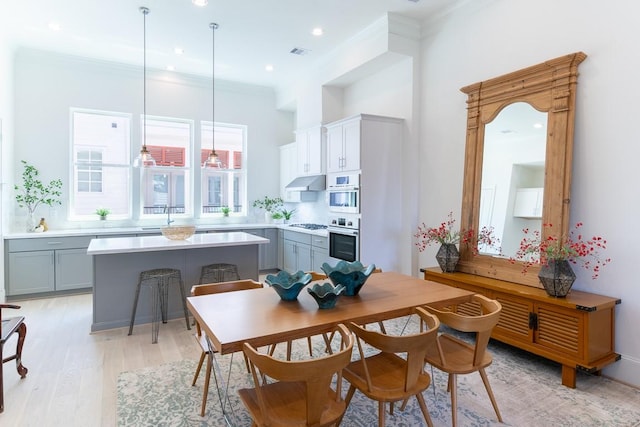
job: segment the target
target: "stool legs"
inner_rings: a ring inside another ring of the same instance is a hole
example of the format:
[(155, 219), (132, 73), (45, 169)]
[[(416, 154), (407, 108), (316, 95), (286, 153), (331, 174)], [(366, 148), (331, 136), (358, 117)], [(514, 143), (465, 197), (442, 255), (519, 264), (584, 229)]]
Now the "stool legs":
[(168, 316), (169, 285), (175, 283), (180, 286), (180, 291), (187, 329), (191, 329), (189, 323), (189, 316), (186, 301), (186, 297), (182, 279), (179, 270), (173, 269), (157, 269), (157, 270), (142, 271), (136, 290), (129, 328), (128, 335), (132, 335), (136, 312), (139, 299), (140, 290), (143, 285), (150, 287), (151, 293), (152, 321), (152, 343), (156, 344), (159, 332), (160, 321), (167, 324)]

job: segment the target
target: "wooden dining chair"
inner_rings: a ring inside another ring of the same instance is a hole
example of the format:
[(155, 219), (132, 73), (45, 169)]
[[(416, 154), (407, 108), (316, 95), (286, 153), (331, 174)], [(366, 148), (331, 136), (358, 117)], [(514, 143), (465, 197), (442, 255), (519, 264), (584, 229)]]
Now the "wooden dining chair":
[[(192, 382), (192, 386), (195, 386), (204, 361), (206, 356), (207, 361), (204, 388), (200, 415), (204, 416), (205, 412), (213, 360), (213, 355), (210, 350), (206, 335), (202, 331), (200, 326), (196, 321), (196, 333), (195, 337), (202, 350), (200, 358)], [(213, 283), (209, 284), (195, 285), (191, 288), (191, 296), (197, 296), (230, 292), (262, 288), (262, 284), (251, 280), (239, 280), (233, 281)], [(249, 372), (249, 364), (245, 355), (245, 362)]]
[[(295, 361), (278, 360), (267, 354), (258, 353), (250, 344), (245, 343), (243, 349), (250, 362), (255, 387), (239, 390), (240, 398), (252, 417), (253, 426), (327, 426), (336, 425), (344, 413), (346, 405), (341, 396), (342, 370), (350, 362), (354, 341), (353, 336), (344, 325), (340, 324), (334, 329), (341, 339), (339, 348), (331, 354), (314, 359)], [(335, 376), (336, 386), (335, 390), (330, 387)]]
[(475, 316), (461, 314), (451, 311), (438, 309), (431, 307), (424, 307), (430, 312), (438, 317), (442, 323), (458, 331), (475, 333), (475, 342), (471, 344), (449, 334), (443, 334), (439, 335), (436, 342), (428, 348), (425, 361), (444, 372), (448, 373), (448, 389), (451, 395), (452, 419), (452, 426), (456, 427), (456, 407), (457, 403), (456, 380), (458, 375), (466, 374), (478, 371), (481, 377), (498, 419), (502, 423), (502, 418), (500, 413), (485, 370), (492, 362), (492, 355), (486, 350), (492, 330), (498, 322), (502, 307), (498, 301), (492, 300), (480, 294), (472, 295), (471, 302), (479, 304), (480, 308), (480, 314)]
[[(428, 347), (434, 344), (440, 323), (437, 317), (427, 312), (422, 308), (416, 308), (415, 312), (428, 327), (425, 331), (416, 334), (397, 336), (385, 334), (351, 323), (349, 327), (356, 335), (361, 360), (352, 361), (343, 371), (344, 378), (351, 384), (345, 399), (348, 405), (357, 389), (371, 399), (378, 401), (378, 426), (385, 426), (385, 403), (390, 402), (390, 412), (393, 413), (393, 402), (403, 401), (415, 395), (427, 425), (432, 426), (432, 422), (428, 412), (422, 392), (427, 389), (431, 381), (430, 375), (423, 370), (425, 357)], [(363, 342), (379, 351), (371, 356), (365, 357)]]
[[(27, 329), (23, 316), (19, 316), (2, 319), (2, 309), (20, 309), (21, 306), (9, 304), (0, 304), (0, 413), (4, 412), (4, 398), (3, 375), (3, 364), (12, 360), (16, 360), (16, 368), (18, 373), (22, 379), (26, 377), (28, 369), (22, 365), (21, 359), (23, 346), (26, 335)], [(11, 356), (5, 358), (3, 353), (4, 345), (14, 333), (18, 333), (18, 338), (16, 348), (16, 352)]]

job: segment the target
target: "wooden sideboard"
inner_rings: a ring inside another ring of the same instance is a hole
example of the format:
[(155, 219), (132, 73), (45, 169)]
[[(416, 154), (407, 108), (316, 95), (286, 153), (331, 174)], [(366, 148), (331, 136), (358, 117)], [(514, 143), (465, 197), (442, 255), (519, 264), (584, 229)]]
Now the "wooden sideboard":
[[(577, 369), (592, 373), (599, 373), (603, 367), (620, 359), (620, 355), (615, 353), (615, 306), (620, 303), (620, 299), (573, 290), (564, 298), (551, 297), (542, 289), (460, 272), (444, 273), (437, 268), (420, 269), (424, 274), (424, 279), (479, 293), (499, 301), (503, 307), (500, 319), (492, 334), (492, 338), (562, 364), (562, 384), (575, 389)], [(480, 308), (468, 304), (457, 307), (457, 311), (476, 314)]]

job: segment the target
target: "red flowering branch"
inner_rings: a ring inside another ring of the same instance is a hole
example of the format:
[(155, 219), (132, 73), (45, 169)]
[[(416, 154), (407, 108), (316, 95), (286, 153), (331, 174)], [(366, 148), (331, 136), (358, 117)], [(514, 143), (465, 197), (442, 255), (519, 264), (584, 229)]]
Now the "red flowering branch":
[[(606, 249), (606, 240), (600, 236), (593, 236), (586, 240), (579, 231), (583, 224), (579, 221), (567, 236), (559, 237), (550, 235), (543, 240), (541, 230), (522, 229), (525, 236), (521, 241), (519, 248), (511, 262), (523, 261), (523, 271), (524, 275), (533, 264), (547, 264), (549, 260), (566, 260), (574, 264), (579, 265), (588, 270), (592, 273), (592, 279), (596, 279), (599, 275), (601, 268), (610, 262), (611, 258), (603, 258), (599, 252)], [(552, 224), (543, 224), (543, 227), (551, 228)]]
[(455, 230), (454, 227), (456, 221), (452, 218), (454, 213), (450, 212), (446, 221), (441, 223), (438, 227), (427, 227), (423, 222), (418, 228), (418, 232), (413, 236), (417, 239), (416, 244), (420, 252), (424, 251), (426, 247), (436, 243), (441, 244), (465, 244), (470, 247), (474, 255), (479, 254), (479, 247), (499, 247), (499, 240), (494, 236), (492, 227), (483, 227), (477, 235), (473, 229), (463, 230)]

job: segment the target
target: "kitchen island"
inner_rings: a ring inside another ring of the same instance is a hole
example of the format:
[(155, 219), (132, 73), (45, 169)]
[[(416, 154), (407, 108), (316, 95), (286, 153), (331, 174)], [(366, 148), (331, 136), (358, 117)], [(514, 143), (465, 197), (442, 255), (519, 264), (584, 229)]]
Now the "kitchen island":
[[(195, 234), (186, 240), (178, 241), (170, 240), (162, 236), (146, 236), (92, 239), (86, 253), (93, 256), (94, 283), (93, 294), (93, 321), (90, 330), (95, 331), (120, 327), (129, 325), (138, 278), (141, 271), (159, 268), (180, 268), (187, 295), (191, 286), (198, 283), (201, 266), (214, 263), (229, 263), (236, 264), (241, 278), (258, 280), (258, 249), (260, 244), (268, 244), (268, 239), (242, 232)], [(141, 293), (136, 315), (136, 324), (152, 322), (152, 303), (148, 295)], [(169, 296), (168, 319), (184, 316), (181, 303), (179, 289), (171, 288)]]

